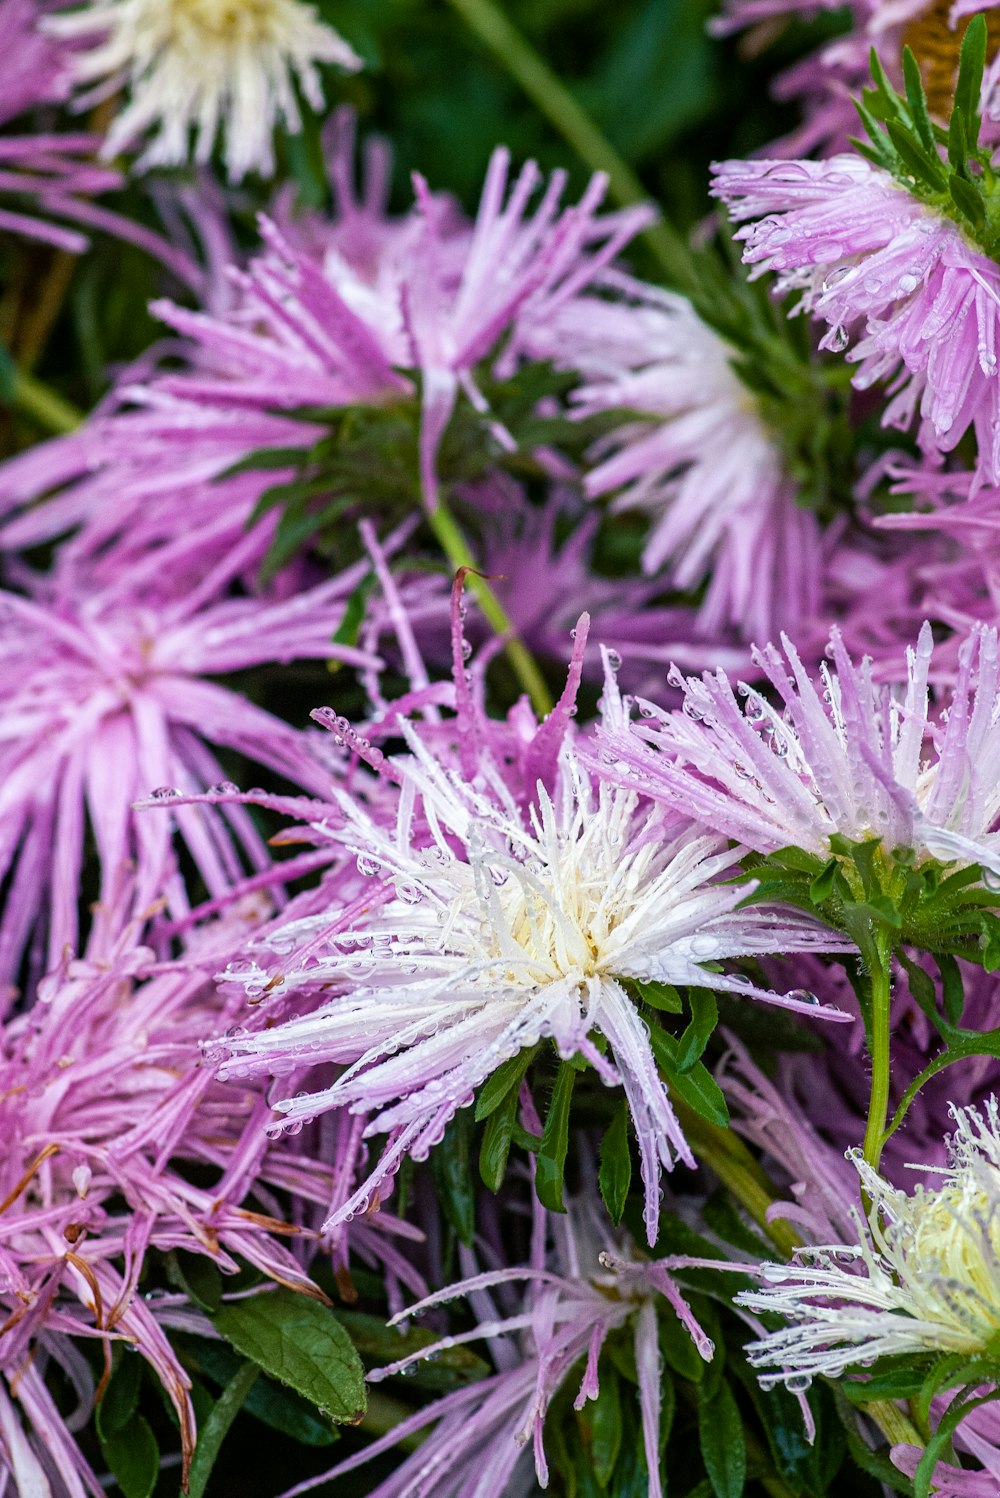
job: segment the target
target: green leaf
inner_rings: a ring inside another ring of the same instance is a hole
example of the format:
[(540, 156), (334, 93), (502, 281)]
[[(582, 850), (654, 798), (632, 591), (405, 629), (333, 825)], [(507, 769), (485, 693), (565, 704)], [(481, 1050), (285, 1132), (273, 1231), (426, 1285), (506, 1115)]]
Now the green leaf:
[[(349, 1332), (356, 1348), (363, 1357), (379, 1364), (385, 1364), (410, 1355), (438, 1341), (438, 1334), (411, 1322), (404, 1331), (403, 1326), (388, 1326), (383, 1318), (361, 1312), (346, 1310), (338, 1312), (338, 1317)], [(441, 1349), (434, 1361), (411, 1364), (407, 1381), (415, 1387), (447, 1392), (454, 1388), (487, 1377), (492, 1371), (490, 1365), (466, 1345)]]
[(622, 1443), (623, 1429), (619, 1377), (611, 1366), (602, 1368), (598, 1399), (585, 1405), (580, 1418), (588, 1439), (589, 1455), (599, 1487), (607, 1488), (617, 1462)]
[(541, 1144), (536, 1159), (535, 1189), (539, 1201), (550, 1210), (560, 1212), (565, 1210), (563, 1199), (563, 1179), (569, 1139), (569, 1125), (572, 1094), (576, 1076), (575, 1068), (564, 1060), (559, 1067), (548, 1113), (544, 1125)]
[(741, 1498), (746, 1480), (746, 1450), (742, 1418), (728, 1383), (721, 1382), (713, 1397), (699, 1401), (698, 1416), (699, 1438), (703, 1460), (716, 1498)]
[(862, 1438), (858, 1431), (856, 1418), (838, 1386), (832, 1392), (841, 1418), (843, 1433), (846, 1439), (850, 1455), (860, 1469), (894, 1491), (904, 1494), (911, 1498), (914, 1492), (913, 1482), (893, 1465), (888, 1455), (883, 1451), (872, 1450)]
[(208, 1256), (173, 1249), (167, 1256), (166, 1265), (167, 1276), (171, 1283), (184, 1293), (195, 1306), (212, 1316), (219, 1308), (222, 1297), (222, 1278), (216, 1265)]
[(632, 1163), (629, 1139), (629, 1112), (627, 1102), (623, 1100), (603, 1136), (600, 1148), (599, 1186), (604, 1203), (615, 1226), (620, 1224), (625, 1207), (631, 1182)]
[(942, 979), (942, 995), (946, 1014), (953, 1023), (958, 1023), (964, 1010), (964, 985), (961, 971), (955, 958), (949, 954), (936, 954), (935, 959)]
[(683, 1012), (683, 1001), (674, 986), (656, 981), (641, 981), (626, 977), (620, 977), (618, 981), (632, 999), (638, 1002), (643, 1002), (660, 1011), (679, 1014)]
[(160, 1460), (157, 1443), (149, 1424), (142, 1415), (134, 1414), (129, 1421), (100, 1442), (104, 1459), (126, 1498), (150, 1498), (159, 1476)]
[(902, 59), (904, 82), (909, 110), (915, 128), (924, 147), (930, 154), (937, 156), (934, 131), (928, 110), (926, 97), (918, 64), (912, 51), (908, 46), (903, 49)]
[[(313, 1406), (291, 1390), (264, 1377), (260, 1377), (250, 1390), (244, 1405), (247, 1412), (272, 1428), (283, 1432), (301, 1444), (321, 1447), (331, 1445), (338, 1437), (337, 1431), (325, 1420), (320, 1417)], [(243, 1366), (244, 1361), (222, 1339), (195, 1338), (183, 1339), (187, 1362), (220, 1386), (228, 1385)], [(213, 1401), (207, 1390), (199, 1385), (204, 1399), (208, 1401), (209, 1408), (203, 1411), (196, 1410), (199, 1429), (208, 1417)], [(397, 1355), (394, 1350), (386, 1359)]]
[(986, 209), (980, 192), (976, 184), (966, 180), (956, 173), (952, 173), (948, 180), (948, 189), (955, 204), (974, 227), (982, 227), (986, 222)]
[(339, 645), (356, 646), (360, 627), (364, 620), (367, 600), (377, 580), (373, 571), (365, 575), (349, 595), (341, 621), (332, 638), (332, 643)]
[(260, 1368), (254, 1361), (244, 1362), (233, 1379), (223, 1390), (206, 1421), (200, 1429), (189, 1476), (188, 1498), (202, 1498), (223, 1441), (252, 1387), (260, 1374)]
[(988, 974), (1000, 968), (1000, 920), (990, 912), (981, 912), (979, 918), (981, 937), (981, 953), (980, 960), (984, 969)]
[(941, 191), (945, 188), (947, 179), (939, 157), (934, 153), (927, 153), (905, 128), (890, 122), (887, 126), (887, 133), (901, 161), (917, 181), (925, 184), (934, 190)]
[(469, 1141), (470, 1119), (466, 1110), (461, 1110), (448, 1125), (441, 1143), (434, 1150), (431, 1157), (431, 1167), (440, 1202), (446, 1216), (462, 1243), (471, 1248), (475, 1233), (475, 1200), (469, 1162)]
[(478, 1095), (475, 1107), (475, 1120), (479, 1122), (489, 1117), (508, 1096), (511, 1091), (517, 1092), (523, 1077), (539, 1048), (535, 1046), (524, 1049), (501, 1064), (485, 1082)]
[(678, 1072), (689, 1072), (702, 1055), (718, 1021), (718, 1008), (714, 994), (707, 989), (691, 988), (688, 996), (692, 1014), (692, 1019), (679, 1039), (675, 1063)]
[(650, 1042), (658, 1063), (667, 1074), (670, 1085), (694, 1111), (716, 1125), (725, 1126), (729, 1123), (729, 1114), (724, 1095), (703, 1063), (699, 1061), (685, 1072), (678, 1071), (676, 1064), (678, 1041), (654, 1024), (649, 1024)]
[(953, 114), (960, 113), (968, 126), (968, 136), (970, 144), (975, 145), (978, 137), (979, 123), (979, 108), (987, 50), (988, 32), (985, 17), (980, 13), (971, 20), (965, 32), (960, 49), (958, 73), (955, 90)]
[(363, 1368), (352, 1342), (332, 1311), (309, 1297), (281, 1288), (223, 1304), (213, 1319), (216, 1327), (238, 1352), (260, 1366), (265, 1372), (312, 1402), (335, 1423), (357, 1423), (365, 1413), (366, 1399)]
[(494, 1107), (488, 1119), (480, 1148), (479, 1164), (480, 1174), (485, 1185), (494, 1193), (498, 1191), (504, 1180), (515, 1123), (518, 1103), (518, 1093), (516, 1088), (510, 1088)]
[(820, 873), (815, 876), (810, 883), (809, 890), (810, 897), (815, 904), (820, 905), (829, 897), (833, 890), (838, 868), (838, 863), (836, 859), (830, 859), (824, 866)]
[(119, 1348), (110, 1380), (96, 1409), (96, 1426), (99, 1438), (102, 1442), (113, 1436), (127, 1425), (137, 1410), (143, 1365), (143, 1359)]
[(968, 178), (968, 145), (965, 118), (962, 110), (956, 106), (953, 111), (949, 124), (948, 141), (948, 160), (958, 178)]

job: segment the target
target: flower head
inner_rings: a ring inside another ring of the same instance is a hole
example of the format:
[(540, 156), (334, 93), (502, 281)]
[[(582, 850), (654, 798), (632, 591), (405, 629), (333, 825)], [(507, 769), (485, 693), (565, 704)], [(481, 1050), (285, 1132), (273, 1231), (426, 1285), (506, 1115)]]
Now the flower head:
[[(189, 909), (184, 886), (170, 859), (170, 821), (134, 811), (131, 804), (150, 793), (167, 802), (226, 780), (216, 752), (226, 746), (309, 789), (324, 790), (329, 777), (303, 735), (233, 691), (207, 679), (277, 658), (339, 658), (372, 665), (371, 657), (330, 640), (364, 565), (285, 601), (225, 597), (244, 560), (236, 547), (221, 568), (204, 572), (195, 586), (180, 568), (174, 599), (143, 599), (140, 582), (123, 571), (116, 588), (77, 590), (60, 570), (29, 599), (9, 592), (2, 596), (0, 643), (3, 712), (0, 721), (0, 826), (3, 830), (2, 872), (11, 880), (0, 930), (0, 974), (7, 985), (17, 979), (19, 962), (38, 916), (48, 907), (47, 969), (56, 963), (65, 945), (76, 946), (79, 878), (88, 816), (101, 865), (102, 893), (116, 886), (123, 866), (138, 858), (140, 905), (164, 893), (175, 916)], [(242, 876), (246, 863), (260, 869), (270, 862), (260, 837), (242, 806), (206, 813), (178, 805), (176, 823), (208, 891), (218, 896)]]
[(990, 1098), (983, 1114), (973, 1108), (952, 1107), (955, 1130), (949, 1141), (950, 1162), (939, 1185), (917, 1187), (909, 1194), (890, 1185), (854, 1151), (852, 1156), (871, 1206), (866, 1224), (854, 1215), (860, 1241), (801, 1251), (792, 1265), (762, 1265), (763, 1289), (740, 1293), (735, 1302), (755, 1312), (781, 1314), (789, 1324), (747, 1347), (751, 1365), (765, 1369), (760, 1382), (800, 1388), (818, 1374), (839, 1376), (848, 1366), (899, 1353), (981, 1353), (994, 1346), (1000, 1324), (1000, 1110), (996, 1098)]
[[(530, 1264), (480, 1272), (433, 1294), (393, 1318), (398, 1322), (465, 1295), (476, 1309), (480, 1322), (472, 1331), (439, 1338), (412, 1355), (368, 1375), (375, 1382), (453, 1347), (488, 1337), (499, 1368), (494, 1374), (443, 1396), (329, 1472), (297, 1485), (282, 1497), (292, 1498), (389, 1450), (409, 1433), (437, 1424), (419, 1451), (372, 1491), (371, 1498), (402, 1498), (406, 1494), (458, 1498), (474, 1489), (481, 1498), (499, 1498), (528, 1489), (531, 1450), (538, 1485), (548, 1486), (549, 1468), (544, 1445), (544, 1426), (553, 1398), (583, 1364), (584, 1372), (573, 1406), (578, 1411), (601, 1396), (600, 1362), (605, 1343), (617, 1330), (634, 1354), (649, 1495), (662, 1498), (660, 1426), (662, 1364), (658, 1338), (664, 1299), (708, 1362), (715, 1351), (663, 1264), (644, 1258), (623, 1233), (613, 1242), (596, 1202), (571, 1201), (568, 1217), (536, 1225)], [(507, 1299), (507, 1314), (494, 1305), (494, 1297)], [(510, 1300), (520, 1283), (524, 1286), (519, 1304)]]
[(628, 281), (631, 299), (614, 302), (583, 295), (563, 302), (524, 331), (522, 342), (534, 355), (580, 371), (583, 381), (573, 397), (579, 416), (625, 410), (631, 415), (596, 445), (584, 483), (589, 497), (613, 495), (613, 510), (638, 510), (650, 516), (651, 527), (643, 552), (643, 568), (649, 574), (665, 573), (671, 585), (686, 592), (708, 582), (697, 616), (698, 629), (713, 636), (734, 625), (746, 639), (770, 634), (778, 627), (794, 628), (818, 608), (819, 529), (814, 515), (796, 503), (794, 485), (785, 469), (777, 436), (767, 429), (758, 401), (736, 375), (727, 346), (682, 297)]
[(857, 157), (844, 155), (820, 162), (788, 161), (725, 162), (716, 169), (713, 192), (724, 201), (737, 221), (755, 220), (737, 234), (745, 243), (744, 259), (759, 273), (775, 270), (778, 290), (801, 290), (801, 307), (830, 325), (821, 347), (847, 351), (847, 359), (860, 365), (853, 384), (864, 389), (879, 380), (894, 380), (883, 424), (907, 427), (919, 411), (918, 441), (927, 453), (951, 452), (971, 427), (977, 436), (976, 484), (1000, 482), (1000, 267), (971, 240), (956, 220), (912, 194), (879, 167)]
[(708, 826), (765, 854), (790, 845), (828, 859), (835, 834), (857, 843), (877, 837), (887, 850), (910, 848), (917, 857), (982, 865), (1000, 875), (1000, 695), (996, 631), (979, 626), (964, 642), (948, 712), (935, 723), (930, 715), (928, 682), (934, 648), (930, 626), (923, 625), (916, 647), (907, 648), (906, 682), (898, 692), (876, 683), (870, 659), (855, 665), (835, 630), (831, 642), (832, 664), (822, 663), (819, 685), (810, 678), (790, 640), (783, 639), (784, 655), (773, 645), (755, 653), (757, 664), (782, 705), (778, 709), (758, 690), (740, 683), (743, 708), (723, 671), (686, 680), (683, 712), (668, 714), (646, 704), (647, 719), (605, 735), (609, 753), (639, 771), (644, 792), (671, 805), (682, 805)]
[(273, 132), (279, 121), (295, 133), (302, 127), (294, 90), (297, 85), (313, 109), (322, 108), (323, 99), (317, 63), (333, 63), (350, 70), (362, 66), (359, 58), (339, 35), (319, 19), (314, 8), (297, 0), (93, 0), (82, 8), (48, 18), (47, 30), (74, 43), (73, 68), (76, 84), (91, 88), (88, 98), (109, 96), (127, 83), (132, 97), (110, 127), (104, 150), (111, 157), (153, 133), (139, 163), (143, 167), (181, 164), (189, 160), (191, 130), (196, 131), (195, 160), (207, 162), (222, 128), (230, 180), (237, 181), (253, 170), (268, 175), (274, 171)]
[[(329, 881), (329, 907), (300, 924), (282, 921), (252, 948), (271, 976), (253, 975), (254, 986), (311, 1000), (307, 1011), (254, 1030), (233, 1042), (225, 1075), (291, 1070), (305, 1058), (347, 1066), (328, 1088), (276, 1104), (290, 1123), (340, 1105), (371, 1115), (366, 1132), (392, 1136), (382, 1160), (341, 1213), (365, 1209), (405, 1152), (422, 1159), (439, 1140), (449, 1119), (502, 1063), (548, 1037), (565, 1060), (581, 1052), (607, 1084), (625, 1088), (637, 1136), (646, 1190), (645, 1221), (651, 1243), (657, 1233), (659, 1168), (692, 1157), (658, 1074), (647, 1030), (626, 987), (629, 980), (709, 985), (815, 1013), (810, 1001), (763, 992), (741, 975), (709, 974), (701, 964), (766, 952), (840, 949), (835, 935), (790, 912), (737, 909), (752, 886), (720, 882), (737, 859), (717, 838), (695, 836), (664, 824), (637, 793), (610, 787), (584, 769), (566, 723), (578, 680), (586, 629), (579, 628), (570, 684), (554, 714), (539, 728), (520, 707), (507, 725), (492, 724), (469, 702), (461, 663), (456, 672), (459, 713), (451, 742), (399, 715), (388, 730), (403, 736), (408, 754), (376, 761), (393, 786), (394, 809), (383, 795), (373, 813), (354, 795), (336, 792), (335, 814), (322, 818), (323, 833), (358, 865), (346, 878)], [(604, 1036), (611, 1056), (596, 1048), (592, 1035)]]

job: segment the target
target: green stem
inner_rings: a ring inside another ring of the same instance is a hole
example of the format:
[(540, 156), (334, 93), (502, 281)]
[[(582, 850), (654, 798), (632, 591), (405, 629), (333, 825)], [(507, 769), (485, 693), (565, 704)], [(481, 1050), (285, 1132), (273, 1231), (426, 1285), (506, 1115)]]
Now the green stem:
[(443, 551), (455, 568), (471, 568), (467, 583), (475, 595), (489, 624), (505, 641), (505, 652), (538, 717), (542, 718), (552, 711), (553, 702), (546, 683), (533, 657), (517, 635), (512, 621), (486, 580), (475, 571), (476, 562), (460, 529), (449, 511), (440, 502), (428, 517), (429, 523)]
[(890, 931), (883, 926), (875, 934), (876, 957), (871, 964), (871, 1010), (869, 1043), (872, 1072), (868, 1115), (863, 1145), (863, 1156), (873, 1169), (878, 1168), (884, 1142), (890, 1083), (890, 970), (892, 939)]
[(733, 1130), (716, 1125), (695, 1112), (674, 1093), (671, 1100), (681, 1126), (699, 1158), (704, 1160), (747, 1211), (784, 1257), (790, 1257), (802, 1240), (785, 1219), (768, 1217), (768, 1210), (777, 1199), (773, 1184), (745, 1144)]
[(18, 369), (13, 372), (12, 388), (10, 403), (14, 408), (30, 418), (45, 431), (57, 435), (67, 434), (77, 429), (84, 419), (83, 413), (34, 376)]
[[(641, 182), (564, 85), (493, 0), (449, 0), (468, 25), (582, 159), (592, 170), (606, 172), (612, 197), (623, 207), (650, 201)], [(643, 231), (645, 240), (668, 280), (688, 291), (697, 290), (699, 283), (694, 258), (683, 237), (661, 220)]]

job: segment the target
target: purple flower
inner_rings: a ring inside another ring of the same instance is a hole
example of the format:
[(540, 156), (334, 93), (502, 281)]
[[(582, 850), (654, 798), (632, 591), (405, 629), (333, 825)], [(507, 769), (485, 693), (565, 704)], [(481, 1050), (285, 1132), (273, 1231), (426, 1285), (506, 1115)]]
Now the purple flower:
[[(188, 910), (185, 888), (170, 859), (170, 819), (132, 811), (132, 802), (151, 793), (167, 802), (226, 779), (215, 750), (231, 749), (308, 789), (325, 790), (329, 775), (303, 735), (234, 692), (206, 679), (274, 660), (333, 658), (371, 665), (368, 654), (332, 642), (347, 599), (366, 569), (363, 564), (283, 602), (223, 597), (243, 560), (237, 547), (222, 566), (204, 571), (197, 586), (181, 587), (170, 602), (129, 592), (127, 573), (108, 591), (76, 592), (58, 571), (50, 586), (38, 585), (34, 599), (7, 592), (0, 602), (0, 650), (3, 708), (0, 736), (0, 825), (3, 829), (3, 873), (10, 879), (0, 931), (0, 971), (4, 983), (14, 982), (26, 944), (42, 911), (47, 909), (46, 969), (55, 964), (65, 945), (76, 946), (78, 897), (88, 818), (101, 867), (102, 891), (114, 886), (127, 862), (138, 858), (139, 904), (164, 894), (175, 917)], [(219, 895), (241, 877), (245, 864), (262, 869), (270, 859), (244, 807), (228, 804), (218, 812), (177, 806), (176, 823), (196, 868), (211, 894)]]
[[(296, 1166), (287, 1145), (270, 1143), (258, 1125), (267, 1105), (248, 1088), (237, 1095), (198, 1065), (200, 1034), (228, 1022), (225, 1008), (204, 974), (169, 970), (147, 978), (154, 953), (136, 944), (137, 919), (127, 886), (97, 915), (89, 951), (82, 960), (68, 958), (41, 986), (33, 1009), (5, 1022), (0, 1038), (0, 1122), (5, 1146), (0, 1161), (0, 1194), (4, 1207), (0, 1237), (0, 1307), (4, 1328), (0, 1356), (0, 1472), (20, 1492), (84, 1495), (101, 1489), (73, 1434), (79, 1422), (65, 1415), (47, 1386), (58, 1369), (76, 1389), (82, 1417), (91, 1414), (95, 1393), (90, 1363), (77, 1348), (79, 1338), (134, 1346), (159, 1377), (177, 1415), (186, 1465), (196, 1440), (189, 1379), (165, 1333), (159, 1303), (138, 1289), (150, 1249), (205, 1254), (227, 1275), (249, 1262), (274, 1279), (312, 1295), (319, 1294), (287, 1246), (289, 1226), (259, 1206), (310, 1173)], [(200, 936), (206, 951), (227, 952), (261, 913), (260, 904), (235, 908)], [(251, 1210), (242, 1205), (252, 1189), (256, 1199)]]
[[(415, 1354), (368, 1375), (375, 1382), (456, 1345), (488, 1337), (499, 1370), (493, 1375), (444, 1396), (397, 1425), (389, 1434), (327, 1472), (285, 1492), (287, 1498), (353, 1470), (414, 1432), (436, 1423), (436, 1428), (415, 1453), (371, 1492), (370, 1498), (398, 1498), (419, 1492), (455, 1498), (474, 1489), (481, 1498), (497, 1498), (526, 1490), (531, 1478), (526, 1449), (530, 1444), (538, 1484), (547, 1487), (549, 1475), (542, 1434), (550, 1402), (576, 1367), (586, 1363), (574, 1406), (578, 1411), (600, 1395), (600, 1358), (606, 1338), (617, 1329), (628, 1330), (634, 1355), (650, 1498), (663, 1498), (659, 1441), (662, 1365), (658, 1342), (660, 1296), (664, 1297), (706, 1361), (715, 1351), (664, 1266), (641, 1255), (625, 1237), (612, 1241), (596, 1203), (572, 1202), (568, 1217), (536, 1224), (530, 1265), (475, 1273), (399, 1313), (397, 1321), (466, 1295), (481, 1319), (472, 1331), (438, 1339)], [(511, 1291), (521, 1282), (525, 1287), (520, 1307), (498, 1314), (492, 1295)], [(544, 1254), (545, 1225), (552, 1235), (552, 1253)]]
[(1000, 345), (1000, 267), (968, 239), (959, 224), (913, 196), (877, 166), (846, 154), (821, 162), (795, 161), (725, 162), (716, 168), (713, 190), (738, 222), (756, 220), (736, 235), (746, 243), (744, 258), (758, 273), (774, 270), (779, 291), (801, 290), (800, 307), (830, 325), (820, 347), (849, 350), (846, 357), (860, 366), (853, 383), (862, 390), (881, 380), (892, 381), (883, 423), (907, 428), (919, 413), (918, 440), (927, 454), (952, 452), (971, 427), (978, 438), (974, 485), (1000, 483), (1000, 384), (997, 374)]
[[(740, 683), (743, 707), (723, 671), (686, 680), (683, 712), (665, 713), (649, 704), (640, 707), (640, 721), (602, 733), (608, 755), (640, 773), (643, 792), (673, 808), (680, 806), (709, 828), (766, 854), (789, 845), (829, 859), (833, 834), (858, 842), (879, 837), (886, 849), (909, 848), (919, 857), (984, 865), (992, 879), (1000, 874), (1000, 832), (994, 829), (1000, 810), (1000, 684), (996, 630), (979, 627), (965, 641), (959, 654), (959, 672), (946, 714), (931, 719), (928, 687), (933, 651), (931, 628), (925, 623), (916, 646), (907, 649), (905, 684), (896, 692), (875, 683), (870, 659), (854, 664), (835, 630), (831, 640), (832, 667), (824, 661), (819, 685), (810, 678), (792, 644), (784, 638), (784, 657), (772, 644), (756, 652), (757, 664), (782, 705), (777, 709), (756, 689)], [(924, 761), (928, 738), (932, 757)]]
[(615, 410), (635, 413), (596, 445), (584, 483), (590, 498), (613, 495), (612, 511), (640, 510), (652, 520), (642, 562), (647, 574), (663, 573), (673, 587), (687, 591), (707, 582), (705, 597), (697, 612), (697, 629), (711, 637), (733, 625), (746, 639), (768, 635), (779, 627), (796, 628), (818, 608), (821, 567), (819, 531), (815, 516), (795, 502), (795, 485), (785, 470), (777, 434), (768, 429), (755, 397), (734, 371), (725, 342), (700, 319), (684, 298), (627, 280), (631, 300), (614, 303), (589, 295), (561, 301), (523, 332), (520, 344), (534, 355), (580, 371), (583, 381), (572, 397), (581, 417)]
[[(542, 176), (530, 162), (508, 186), (509, 156), (499, 149), (491, 160), (476, 221), (471, 227), (456, 226), (454, 213), (417, 178), (415, 209), (379, 243), (375, 266), (358, 264), (349, 234), (342, 254), (318, 228), (286, 237), (272, 221), (261, 220), (266, 249), (243, 271), (233, 271), (241, 296), (225, 315), (210, 315), (158, 301), (152, 310), (184, 339), (187, 369), (125, 384), (113, 396), (119, 410), (93, 420), (79, 432), (21, 456), (6, 466), (0, 488), (0, 510), (10, 510), (57, 486), (63, 492), (40, 511), (17, 520), (5, 532), (6, 545), (32, 544), (90, 516), (114, 515), (122, 528), (137, 515), (142, 529), (154, 522), (141, 513), (151, 497), (193, 489), (198, 509), (211, 516), (230, 504), (240, 525), (265, 488), (294, 473), (294, 461), (322, 435), (323, 427), (281, 414), (303, 406), (330, 407), (413, 398), (418, 380), (423, 412), (419, 453), (424, 500), (436, 504), (436, 451), (461, 389), (479, 408), (485, 405), (474, 384), (474, 368), (492, 355), (519, 317), (527, 317), (535, 299), (571, 293), (598, 274), (650, 215), (645, 208), (598, 216), (605, 182), (596, 176), (577, 206), (559, 208), (565, 177), (555, 173), (533, 210), (528, 206)], [(226, 470), (265, 446), (289, 450), (288, 471), (248, 474), (213, 485)], [(343, 145), (335, 147), (335, 163), (343, 170)]]

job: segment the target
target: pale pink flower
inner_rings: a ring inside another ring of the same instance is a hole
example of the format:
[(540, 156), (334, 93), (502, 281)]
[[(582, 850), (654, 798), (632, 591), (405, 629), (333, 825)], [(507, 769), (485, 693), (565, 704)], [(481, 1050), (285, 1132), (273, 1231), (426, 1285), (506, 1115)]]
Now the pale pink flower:
[(581, 373), (582, 382), (571, 398), (580, 417), (616, 410), (632, 414), (594, 447), (583, 483), (590, 498), (612, 496), (612, 512), (638, 510), (651, 518), (642, 567), (683, 592), (708, 584), (695, 618), (697, 630), (711, 637), (733, 626), (743, 638), (762, 637), (781, 627), (796, 629), (818, 608), (821, 570), (819, 526), (813, 513), (796, 503), (795, 485), (785, 469), (779, 434), (768, 428), (756, 397), (739, 378), (731, 364), (732, 352), (683, 297), (624, 279), (625, 296), (616, 303), (589, 295), (560, 301), (521, 333), (520, 347)]
[(857, 156), (840, 155), (825, 161), (730, 161), (716, 167), (713, 189), (737, 222), (754, 221), (737, 232), (754, 275), (775, 271), (777, 292), (802, 291), (798, 307), (830, 325), (820, 347), (845, 351), (847, 359), (860, 365), (852, 383), (860, 389), (889, 380), (891, 396), (882, 423), (907, 429), (918, 416), (917, 437), (928, 454), (952, 452), (970, 427), (978, 439), (974, 486), (1000, 483), (1000, 267), (969, 240), (958, 224), (918, 199), (879, 168)]
[(640, 705), (640, 720), (601, 734), (608, 754), (626, 779), (631, 768), (646, 795), (686, 812), (715, 831), (766, 854), (789, 845), (829, 859), (835, 833), (857, 843), (877, 836), (887, 849), (910, 848), (921, 858), (984, 865), (991, 879), (1000, 875), (1000, 684), (996, 630), (979, 627), (965, 640), (959, 655), (959, 673), (945, 713), (932, 718), (929, 683), (934, 647), (930, 626), (924, 624), (915, 647), (907, 647), (904, 680), (896, 691), (876, 683), (870, 659), (854, 664), (835, 630), (831, 642), (832, 663), (821, 664), (819, 683), (810, 677), (791, 642), (783, 638), (784, 656), (772, 644), (756, 652), (757, 664), (781, 705), (776, 707), (757, 689), (740, 683), (743, 707), (724, 672), (676, 681), (685, 691), (683, 712), (665, 713), (650, 704)]

